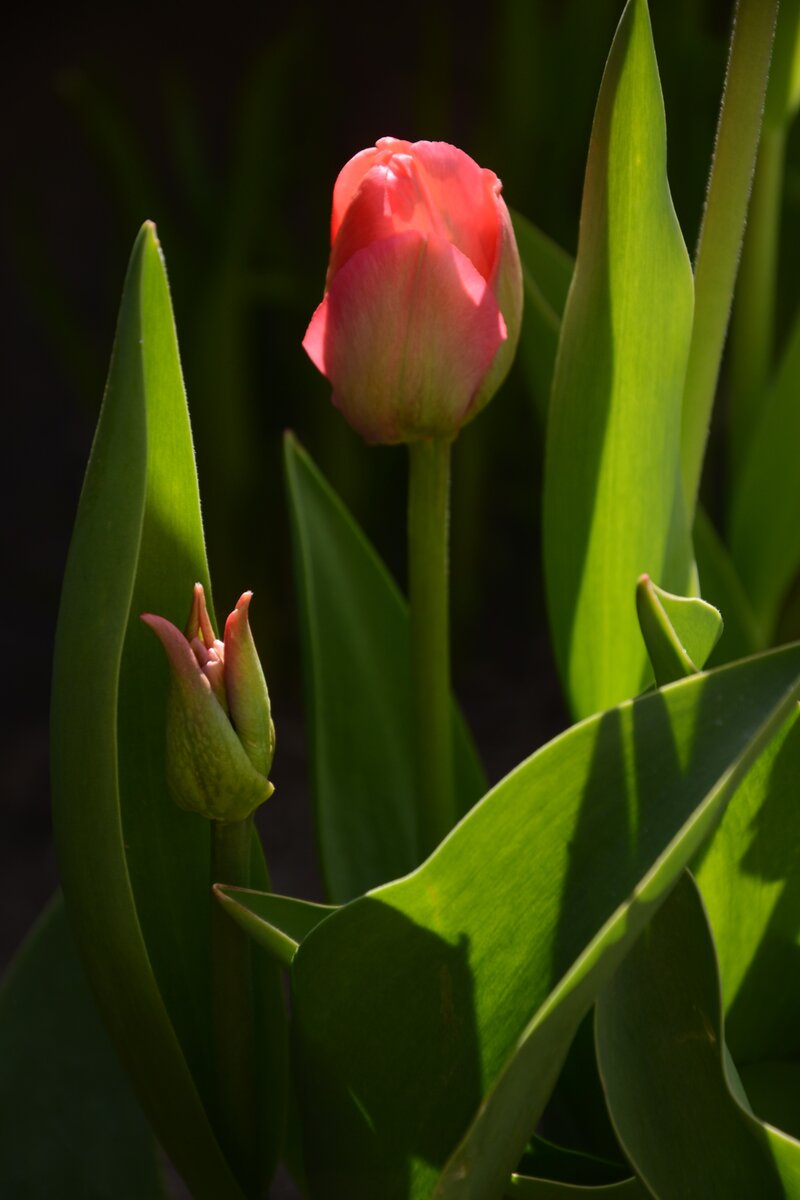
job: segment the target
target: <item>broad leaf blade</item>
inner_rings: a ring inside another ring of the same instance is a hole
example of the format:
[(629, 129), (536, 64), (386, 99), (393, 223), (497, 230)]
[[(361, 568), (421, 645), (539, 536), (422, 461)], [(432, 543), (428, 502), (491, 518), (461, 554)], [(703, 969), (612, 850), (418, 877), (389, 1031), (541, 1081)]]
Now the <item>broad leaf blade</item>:
[(573, 711), (579, 716), (595, 712), (641, 691), (649, 679), (649, 666), (636, 621), (634, 590), (639, 575), (648, 573), (673, 592), (686, 593), (690, 583), (691, 551), (679, 494), (681, 398), (691, 333), (693, 298), (691, 269), (667, 185), (664, 112), (646, 0), (629, 0), (611, 49), (597, 105), (587, 167), (576, 268), (564, 316), (550, 408), (544, 491), (544, 549), (548, 602), (558, 664)]
[[(312, 773), (322, 865), (330, 896), (337, 901), (347, 900), (414, 868), (420, 860), (415, 814), (408, 618), (406, 604), (376, 553), (296, 440), (286, 437), (285, 462), (292, 520), (298, 592), (301, 598), (304, 657), (311, 732)], [(467, 811), (486, 789), (484, 777), (461, 716), (454, 708), (456, 789), (459, 813)]]
[(696, 886), (687, 871), (600, 996), (596, 1010), (598, 1056), (614, 1124), (627, 1154), (655, 1196), (678, 1199), (687, 1196), (750, 1196), (777, 1200), (798, 1195), (795, 1184), (800, 1173), (800, 1143), (768, 1129), (754, 1116), (725, 1048), (719, 981), (711, 933)]
[[(731, 793), (795, 700), (800, 646), (719, 671), (694, 677), (578, 725), (538, 752), (484, 798), (419, 870), (346, 906), (318, 926), (302, 944), (292, 964), (299, 1081), (312, 1196), (348, 1200), (419, 1198), (482, 1200), (501, 1196), (550, 1093), (575, 1030), (602, 986), (720, 816)], [(520, 840), (535, 849), (539, 870), (519, 848)]]
[[(195, 579), (208, 584), (192, 445), (166, 274), (153, 226), (145, 225), (135, 245), (126, 280), (106, 394), (79, 507), (63, 588), (54, 667), (52, 737), (55, 830), (67, 906), (95, 996), (114, 1042), (160, 1140), (197, 1197), (239, 1197), (241, 1192), (217, 1144), (208, 1115), (213, 1109), (208, 949), (210, 937), (209, 831), (203, 819), (180, 811), (167, 793), (163, 758), (167, 669), (161, 649), (138, 620), (140, 611), (154, 611), (183, 626)], [(277, 973), (273, 973), (269, 1000), (271, 1089), (273, 1104), (281, 1106), (282, 1011)], [(264, 1133), (266, 1171), (276, 1154), (281, 1117), (275, 1110)]]
[(164, 1195), (156, 1162), (156, 1143), (111, 1046), (85, 982), (60, 900), (54, 898), (29, 936), (4, 979), (0, 999), (0, 1195), (38, 1200), (72, 1196), (87, 1200), (157, 1200)]
[(800, 1058), (800, 1031), (796, 1017), (800, 1007), (800, 881), (796, 867), (800, 858), (800, 807), (797, 802), (800, 773), (800, 722), (796, 711), (772, 742), (732, 802), (695, 872), (714, 933), (722, 980), (728, 1043), (739, 1066), (761, 1061)]

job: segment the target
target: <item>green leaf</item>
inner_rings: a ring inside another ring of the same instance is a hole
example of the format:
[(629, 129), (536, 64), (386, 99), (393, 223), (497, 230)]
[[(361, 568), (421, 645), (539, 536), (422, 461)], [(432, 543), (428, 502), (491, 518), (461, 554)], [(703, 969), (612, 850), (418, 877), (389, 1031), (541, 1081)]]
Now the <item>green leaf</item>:
[(157, 1200), (164, 1195), (156, 1162), (154, 1138), (135, 1099), (103, 1028), (80, 967), (60, 898), (51, 902), (12, 963), (0, 992), (0, 1195), (28, 1200), (50, 1200), (54, 1197), (79, 1197), (83, 1200)]
[(518, 1197), (533, 1200), (587, 1200), (592, 1197), (603, 1198), (643, 1198), (648, 1195), (637, 1179), (629, 1177), (630, 1171), (619, 1164), (606, 1161), (597, 1157), (551, 1144), (539, 1136), (534, 1136), (517, 1170), (513, 1173), (505, 1194), (508, 1200)]
[(774, 47), (766, 98), (764, 114), (765, 128), (785, 129), (792, 121), (800, 104), (800, 0), (781, 0), (776, 27)]
[(692, 559), (680, 493), (680, 418), (683, 384), (691, 334), (693, 297), (691, 269), (667, 185), (664, 111), (646, 0), (629, 0), (612, 46), (598, 100), (588, 157), (576, 267), (562, 325), (549, 419), (544, 492), (544, 546), (547, 593), (557, 661), (573, 711), (579, 716), (597, 711), (643, 690), (651, 677), (636, 618), (633, 589), (639, 576), (646, 572), (679, 594), (689, 589)]
[(800, 318), (798, 314), (773, 384), (761, 401), (759, 420), (749, 440), (741, 470), (736, 478), (730, 513), (730, 541), (731, 551), (758, 620), (769, 634), (774, 630), (782, 603), (800, 567), (800, 540), (796, 534), (800, 523), (800, 474), (797, 469), (797, 449), (800, 444), (800, 406), (797, 401), (800, 384)]
[(514, 1173), (505, 1195), (511, 1200), (518, 1197), (522, 1200), (642, 1200), (650, 1195), (634, 1177), (615, 1183), (597, 1186), (579, 1185), (527, 1177)]
[(611, 1113), (620, 1141), (653, 1195), (678, 1200), (692, 1196), (737, 1196), (781, 1200), (800, 1196), (800, 1144), (754, 1118), (725, 1044), (719, 985), (712, 936), (697, 888), (687, 871), (666, 903), (656, 915), (598, 999), (595, 1016), (598, 1055)]
[(336, 906), (325, 905), (255, 890), (215, 885), (213, 890), (217, 899), (231, 918), (239, 924), (282, 965), (290, 966), (301, 942), (319, 923), (336, 910)]
[(765, 642), (739, 576), (727, 550), (702, 506), (698, 506), (693, 531), (695, 552), (701, 593), (705, 599), (716, 607), (724, 617), (724, 630), (711, 656), (710, 664), (715, 666), (746, 657), (765, 647)]
[(800, 1141), (800, 1061), (771, 1061), (767, 1060), (743, 1065), (739, 1072), (754, 1112), (763, 1120)]
[(697, 675), (575, 726), (520, 766), (482, 800), (418, 871), (349, 904), (323, 921), (302, 943), (292, 963), (297, 1075), (311, 1196), (332, 1200), (428, 1200), (491, 1200), (502, 1195), (548, 1098), (576, 1029), (601, 988), (721, 815), (732, 792), (796, 700), (800, 652), (798, 645), (709, 674)]
[(659, 588), (644, 574), (637, 584), (636, 599), (639, 622), (657, 684), (661, 686), (694, 673), (702, 669), (722, 632), (723, 624), (719, 610), (700, 598), (676, 596)]
[[(147, 223), (136, 241), (128, 270), (105, 398), (79, 507), (63, 588), (54, 665), (52, 732), (54, 823), (66, 903), (93, 991), (113, 1041), (158, 1136), (196, 1197), (218, 1200), (243, 1194), (215, 1138), (209, 1114), (214, 1111), (209, 965), (210, 919), (210, 842), (207, 822), (178, 808), (166, 792), (164, 756), (167, 667), (161, 647), (138, 619), (142, 611), (156, 612), (183, 626), (196, 579), (209, 588), (191, 437), (166, 274), (153, 226)], [(265, 1175), (272, 1171), (283, 1121), (284, 1022), (278, 972), (259, 972), (260, 1010), (265, 1013), (263, 1087), (269, 1097), (263, 1132)], [(267, 887), (261, 851), (257, 884)]]
[(519, 346), (519, 354), (533, 393), (539, 420), (545, 426), (562, 316), (574, 267), (574, 259), (518, 212), (511, 213), (522, 266), (525, 302)]
[(796, 710), (765, 752), (732, 802), (695, 872), (709, 914), (720, 963), (729, 1046), (740, 1066), (767, 1060), (800, 1059), (800, 1029), (796, 1018), (800, 1007), (800, 880), (797, 869), (800, 858), (800, 808), (797, 802), (797, 782), (800, 777), (800, 724)]
[[(416, 867), (421, 857), (415, 814), (409, 637), (407, 605), (376, 553), (299, 444), (290, 434), (285, 442), (285, 463), (293, 532), (297, 586), (301, 607), (305, 676), (310, 716), (312, 777), (323, 871), (329, 894), (336, 901), (345, 901)], [(456, 794), (459, 813), (467, 811), (486, 790), (485, 780), (463, 720), (454, 708)]]

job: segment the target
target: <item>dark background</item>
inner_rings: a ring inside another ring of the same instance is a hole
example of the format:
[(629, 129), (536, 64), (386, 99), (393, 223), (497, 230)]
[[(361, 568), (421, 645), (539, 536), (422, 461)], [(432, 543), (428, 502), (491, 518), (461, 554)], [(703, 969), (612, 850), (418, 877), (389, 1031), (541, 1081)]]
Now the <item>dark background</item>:
[[(575, 248), (583, 171), (595, 96), (623, 0), (509, 0), (480, 6), (410, 1), (389, 15), (379, 6), (316, 3), (219, 7), (208, 20), (193, 10), (65, 6), (46, 15), (36, 6), (16, 6), (5, 31), (6, 63), (1, 79), (6, 171), (1, 201), (4, 405), (3, 510), (5, 704), (3, 718), (0, 968), (58, 881), (48, 813), (47, 714), (51, 655), (61, 572), (106, 372), (127, 256), (142, 220), (156, 220), (169, 271), (196, 444), (215, 595), (220, 612), (229, 610), (244, 587), (255, 588), (253, 622), (273, 697), (278, 735), (276, 794), (262, 820), (276, 890), (319, 897), (305, 764), (298, 644), (280, 458), (281, 430), (291, 425), (362, 522), (402, 584), (404, 571), (405, 458), (402, 448), (366, 448), (331, 408), (326, 384), (306, 359), (299, 344), (324, 283), (331, 187), (343, 161), (384, 134), (453, 140), (503, 178), (506, 199), (572, 252)], [(493, 780), (567, 723), (547, 642), (538, 559), (538, 509), (541, 438), (530, 399), (516, 370), (488, 411), (462, 435), (456, 447), (453, 505), (453, 619), (456, 686)], [(671, 184), (688, 247), (694, 248), (713, 138), (732, 4), (729, 0), (652, 0), (651, 9), (667, 107)], [(800, 186), (795, 139), (787, 180), (787, 204), (798, 213)]]

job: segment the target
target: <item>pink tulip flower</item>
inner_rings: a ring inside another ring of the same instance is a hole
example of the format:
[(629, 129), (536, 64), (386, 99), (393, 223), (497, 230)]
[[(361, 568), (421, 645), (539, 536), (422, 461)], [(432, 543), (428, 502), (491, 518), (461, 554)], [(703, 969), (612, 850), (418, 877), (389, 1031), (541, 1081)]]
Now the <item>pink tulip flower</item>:
[(409, 142), (387, 137), (350, 159), (340, 173), (334, 187), (331, 229), (332, 246), (324, 298), (312, 317), (302, 346), (333, 387), (333, 401), (356, 430), (370, 442), (397, 443), (432, 437), (451, 437), (488, 402), (507, 374), (516, 349), (522, 313), (522, 273), (512, 225), (496, 174), (480, 167), (466, 153), (444, 142)]
[(186, 634), (163, 617), (144, 612), (140, 618), (156, 633), (166, 653), (172, 679), (167, 706), (167, 779), (175, 801), (182, 807), (214, 820), (243, 820), (274, 791), (268, 777), (274, 752), (275, 736), (266, 684), (249, 627), (248, 611), (252, 593), (244, 593), (227, 620), (223, 640), (217, 640), (209, 617), (202, 584), (196, 583)]

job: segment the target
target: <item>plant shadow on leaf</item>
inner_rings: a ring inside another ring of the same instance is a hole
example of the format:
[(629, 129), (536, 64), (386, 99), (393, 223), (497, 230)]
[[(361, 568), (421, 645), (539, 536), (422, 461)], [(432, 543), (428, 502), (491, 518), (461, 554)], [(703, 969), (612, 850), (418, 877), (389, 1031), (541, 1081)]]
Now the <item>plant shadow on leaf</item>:
[(797, 1014), (800, 1003), (800, 875), (797, 868), (800, 857), (800, 820), (792, 814), (797, 811), (798, 771), (800, 764), (800, 721), (795, 713), (793, 723), (772, 764), (765, 798), (751, 820), (752, 839), (741, 860), (741, 872), (764, 882), (767, 901), (773, 904), (757, 949), (727, 1013), (727, 1038), (737, 1063), (744, 1064), (769, 1059), (796, 1059), (800, 1054)]
[[(787, 688), (796, 677), (800, 650), (795, 647), (672, 685), (573, 728), (529, 759), (489, 793), (418, 870), (333, 913), (304, 940), (293, 962), (295, 1032), (302, 1116), (309, 1143), (310, 1195), (328, 1200), (483, 1199), (500, 1195), (541, 1117), (575, 1032), (599, 992), (717, 822), (729, 796), (788, 709)], [(535, 861), (519, 845), (536, 848)]]
[[(347, 944), (332, 944), (333, 959), (315, 955), (309, 987), (315, 992), (314, 979), (325, 978), (325, 1003), (334, 1022), (341, 1011), (348, 1013), (347, 1022), (337, 1022), (335, 1038), (319, 1038), (316, 1004), (306, 1009), (302, 963), (296, 981), (297, 1067), (307, 1086), (301, 1086), (301, 1109), (304, 1096), (308, 1130), (313, 1130), (319, 1113), (326, 1112), (326, 1138), (308, 1137), (303, 1147), (309, 1176), (325, 1179), (324, 1196), (380, 1196), (385, 1200), (411, 1196), (411, 1175), (427, 1177), (431, 1188), (441, 1167), (443, 1145), (453, 1144), (462, 1133), (466, 1118), (479, 1106), (483, 1087), (468, 936), (462, 934), (454, 945), (373, 896), (366, 896), (349, 907), (350, 927)], [(398, 979), (409, 981), (401, 1006), (376, 1004), (375, 989), (356, 986), (365, 966), (373, 979), (387, 978), (392, 992)], [(385, 1106), (385, 1080), (390, 1079), (394, 1099), (389, 1111)], [(453, 1102), (446, 1107), (440, 1104), (443, 1089)], [(345, 1150), (340, 1160), (335, 1153), (337, 1145)]]

